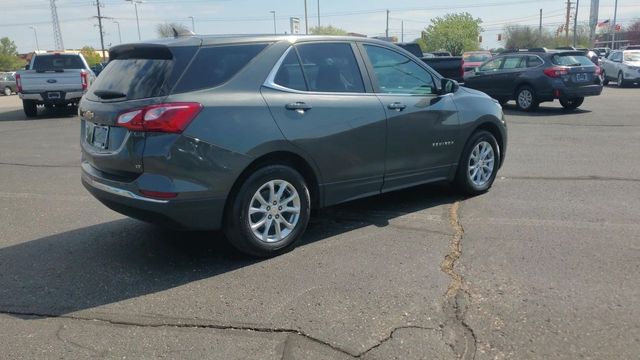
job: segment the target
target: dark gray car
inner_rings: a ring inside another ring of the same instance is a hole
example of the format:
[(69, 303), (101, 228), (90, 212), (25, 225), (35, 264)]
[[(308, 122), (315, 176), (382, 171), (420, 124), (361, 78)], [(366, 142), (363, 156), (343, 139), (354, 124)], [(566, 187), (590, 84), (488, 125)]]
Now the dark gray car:
[(97, 198), (112, 209), (136, 218), (185, 229), (224, 229), (229, 240), (243, 252), (260, 256), (274, 255), (291, 248), (305, 230), (312, 209), (434, 181), (452, 181), (467, 194), (479, 194), (489, 189), (504, 158), (507, 139), (506, 126), (500, 105), (486, 95), (474, 90), (459, 88), (453, 80), (444, 79), (408, 52), (385, 42), (361, 38), (316, 36), (302, 37), (251, 36), (247, 37), (192, 37), (116, 46), (109, 51), (111, 60), (80, 103), (83, 184)]

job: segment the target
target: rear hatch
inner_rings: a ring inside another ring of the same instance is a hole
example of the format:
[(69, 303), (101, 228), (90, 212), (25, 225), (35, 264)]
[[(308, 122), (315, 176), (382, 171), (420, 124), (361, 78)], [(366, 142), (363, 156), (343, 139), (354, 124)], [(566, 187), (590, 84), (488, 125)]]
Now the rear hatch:
[(568, 51), (555, 54), (551, 57), (551, 62), (557, 67), (562, 69), (562, 80), (568, 88), (578, 88), (586, 86), (592, 86), (595, 84), (600, 84), (598, 73), (599, 69), (590, 59), (581, 52), (577, 51)]
[(41, 93), (51, 91), (81, 91), (83, 88), (82, 84), (81, 71), (86, 67), (79, 55), (73, 54), (48, 54), (44, 55), (36, 55), (33, 61), (32, 67), (30, 71), (21, 72), (21, 82), (23, 93), (34, 92)]
[(119, 115), (141, 108), (162, 103), (178, 80), (197, 50), (199, 43), (194, 40), (186, 46), (168, 46), (161, 44), (135, 44), (118, 46), (110, 50), (111, 60), (83, 98), (78, 109), (81, 122), (81, 141), (83, 152), (83, 162), (87, 163), (95, 170), (100, 171), (102, 176), (118, 181), (132, 181), (144, 170), (142, 162), (146, 135), (144, 131), (134, 131), (122, 126), (115, 126)]

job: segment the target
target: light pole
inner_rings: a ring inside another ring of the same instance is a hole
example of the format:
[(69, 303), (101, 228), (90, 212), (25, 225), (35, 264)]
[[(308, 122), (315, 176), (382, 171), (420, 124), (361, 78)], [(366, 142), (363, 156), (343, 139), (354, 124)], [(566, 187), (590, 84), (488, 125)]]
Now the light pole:
[(277, 33), (276, 26), (276, 11), (271, 11), (269, 12), (273, 14), (273, 19), (274, 35), (278, 34)]
[(141, 1), (143, 0), (126, 0), (124, 1), (130, 2), (134, 5), (136, 17), (137, 26), (138, 36), (139, 40), (141, 40), (140, 29), (139, 19), (138, 14), (137, 5), (143, 2)]
[(613, 23), (611, 29), (611, 48), (612, 50), (615, 49), (615, 36), (617, 17), (617, 8), (618, 0), (615, 0), (614, 10), (614, 14)]
[(320, 0), (317, 0), (317, 12), (318, 24), (317, 24), (319, 29), (321, 24), (320, 21)]
[(195, 34), (195, 20), (194, 16), (190, 16), (187, 18), (190, 18), (192, 23), (192, 30)]
[(39, 46), (37, 34), (37, 30), (35, 26), (30, 26), (28, 27), (34, 31), (34, 32), (36, 44), (37, 51), (39, 52), (40, 51)]
[(307, 4), (307, 0), (304, 0), (305, 18), (305, 33), (307, 36), (309, 32), (308, 29), (308, 21)]
[(122, 43), (121, 34), (120, 24), (119, 22), (114, 20), (113, 23), (115, 23), (117, 25), (119, 38), (119, 42), (120, 44)]
[(579, 4), (579, 0), (576, 0), (576, 5), (574, 17), (573, 39), (573, 47), (576, 47), (577, 37), (577, 23)]

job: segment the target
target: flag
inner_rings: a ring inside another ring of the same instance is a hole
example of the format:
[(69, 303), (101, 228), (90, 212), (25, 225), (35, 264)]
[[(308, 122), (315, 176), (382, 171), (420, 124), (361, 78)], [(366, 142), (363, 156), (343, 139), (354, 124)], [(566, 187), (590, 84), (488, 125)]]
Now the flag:
[(609, 19), (606, 20), (597, 24), (597, 27), (604, 27), (608, 25), (610, 21)]

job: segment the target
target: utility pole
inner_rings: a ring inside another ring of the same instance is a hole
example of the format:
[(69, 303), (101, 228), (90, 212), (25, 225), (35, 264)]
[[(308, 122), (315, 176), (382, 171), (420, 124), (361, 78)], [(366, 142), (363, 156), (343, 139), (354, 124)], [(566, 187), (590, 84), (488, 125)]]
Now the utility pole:
[(539, 14), (539, 38), (543, 37), (542, 36), (542, 9), (540, 9)]
[(401, 20), (401, 42), (404, 43), (404, 22), (405, 21)]
[(54, 37), (55, 45), (57, 50), (65, 50), (64, 46), (59, 21), (57, 13), (57, 8), (54, 0), (50, 0), (50, 4), (52, 19)]
[(308, 21), (307, 3), (307, 0), (304, 0), (305, 18), (305, 34), (307, 35), (309, 34)]
[(276, 11), (271, 11), (269, 12), (273, 14), (273, 23), (274, 35), (278, 34), (277, 33), (276, 26)]
[(121, 34), (120, 23), (117, 21), (113, 20), (113, 22), (117, 25), (119, 38), (119, 42), (121, 45), (122, 41)]
[(138, 15), (137, 4), (141, 3), (143, 1), (141, 0), (126, 0), (124, 1), (130, 2), (134, 5), (136, 17), (137, 28), (138, 36), (139, 40), (141, 40), (140, 29), (139, 19)]
[(101, 7), (100, 0), (96, 0), (96, 4), (98, 16), (97, 16), (100, 35), (101, 48), (102, 54), (102, 61), (105, 61), (106, 57), (104, 46), (104, 36), (102, 24), (102, 18), (100, 9)]
[(565, 25), (565, 29), (564, 27), (565, 33), (565, 37), (568, 42), (569, 31), (570, 19), (570, 12), (572, 8), (571, 5), (572, 4), (570, 0), (567, 0), (566, 18)]
[(36, 46), (36, 48), (38, 52), (40, 51), (38, 39), (37, 32), (37, 30), (35, 26), (30, 26), (28, 27), (34, 31)]
[(321, 25), (320, 18), (320, 0), (317, 0), (317, 20), (318, 24), (317, 25), (319, 29)]
[(385, 36), (387, 39), (388, 41), (389, 35), (389, 14), (390, 12), (387, 8), (386, 13), (386, 25)]
[(617, 8), (618, 0), (615, 0), (614, 11), (614, 16), (613, 23), (611, 29), (611, 48), (612, 50), (615, 49), (615, 36), (617, 17)]
[(573, 38), (573, 47), (576, 47), (577, 39), (577, 20), (579, 8), (579, 0), (576, 0), (576, 4), (574, 16)]

